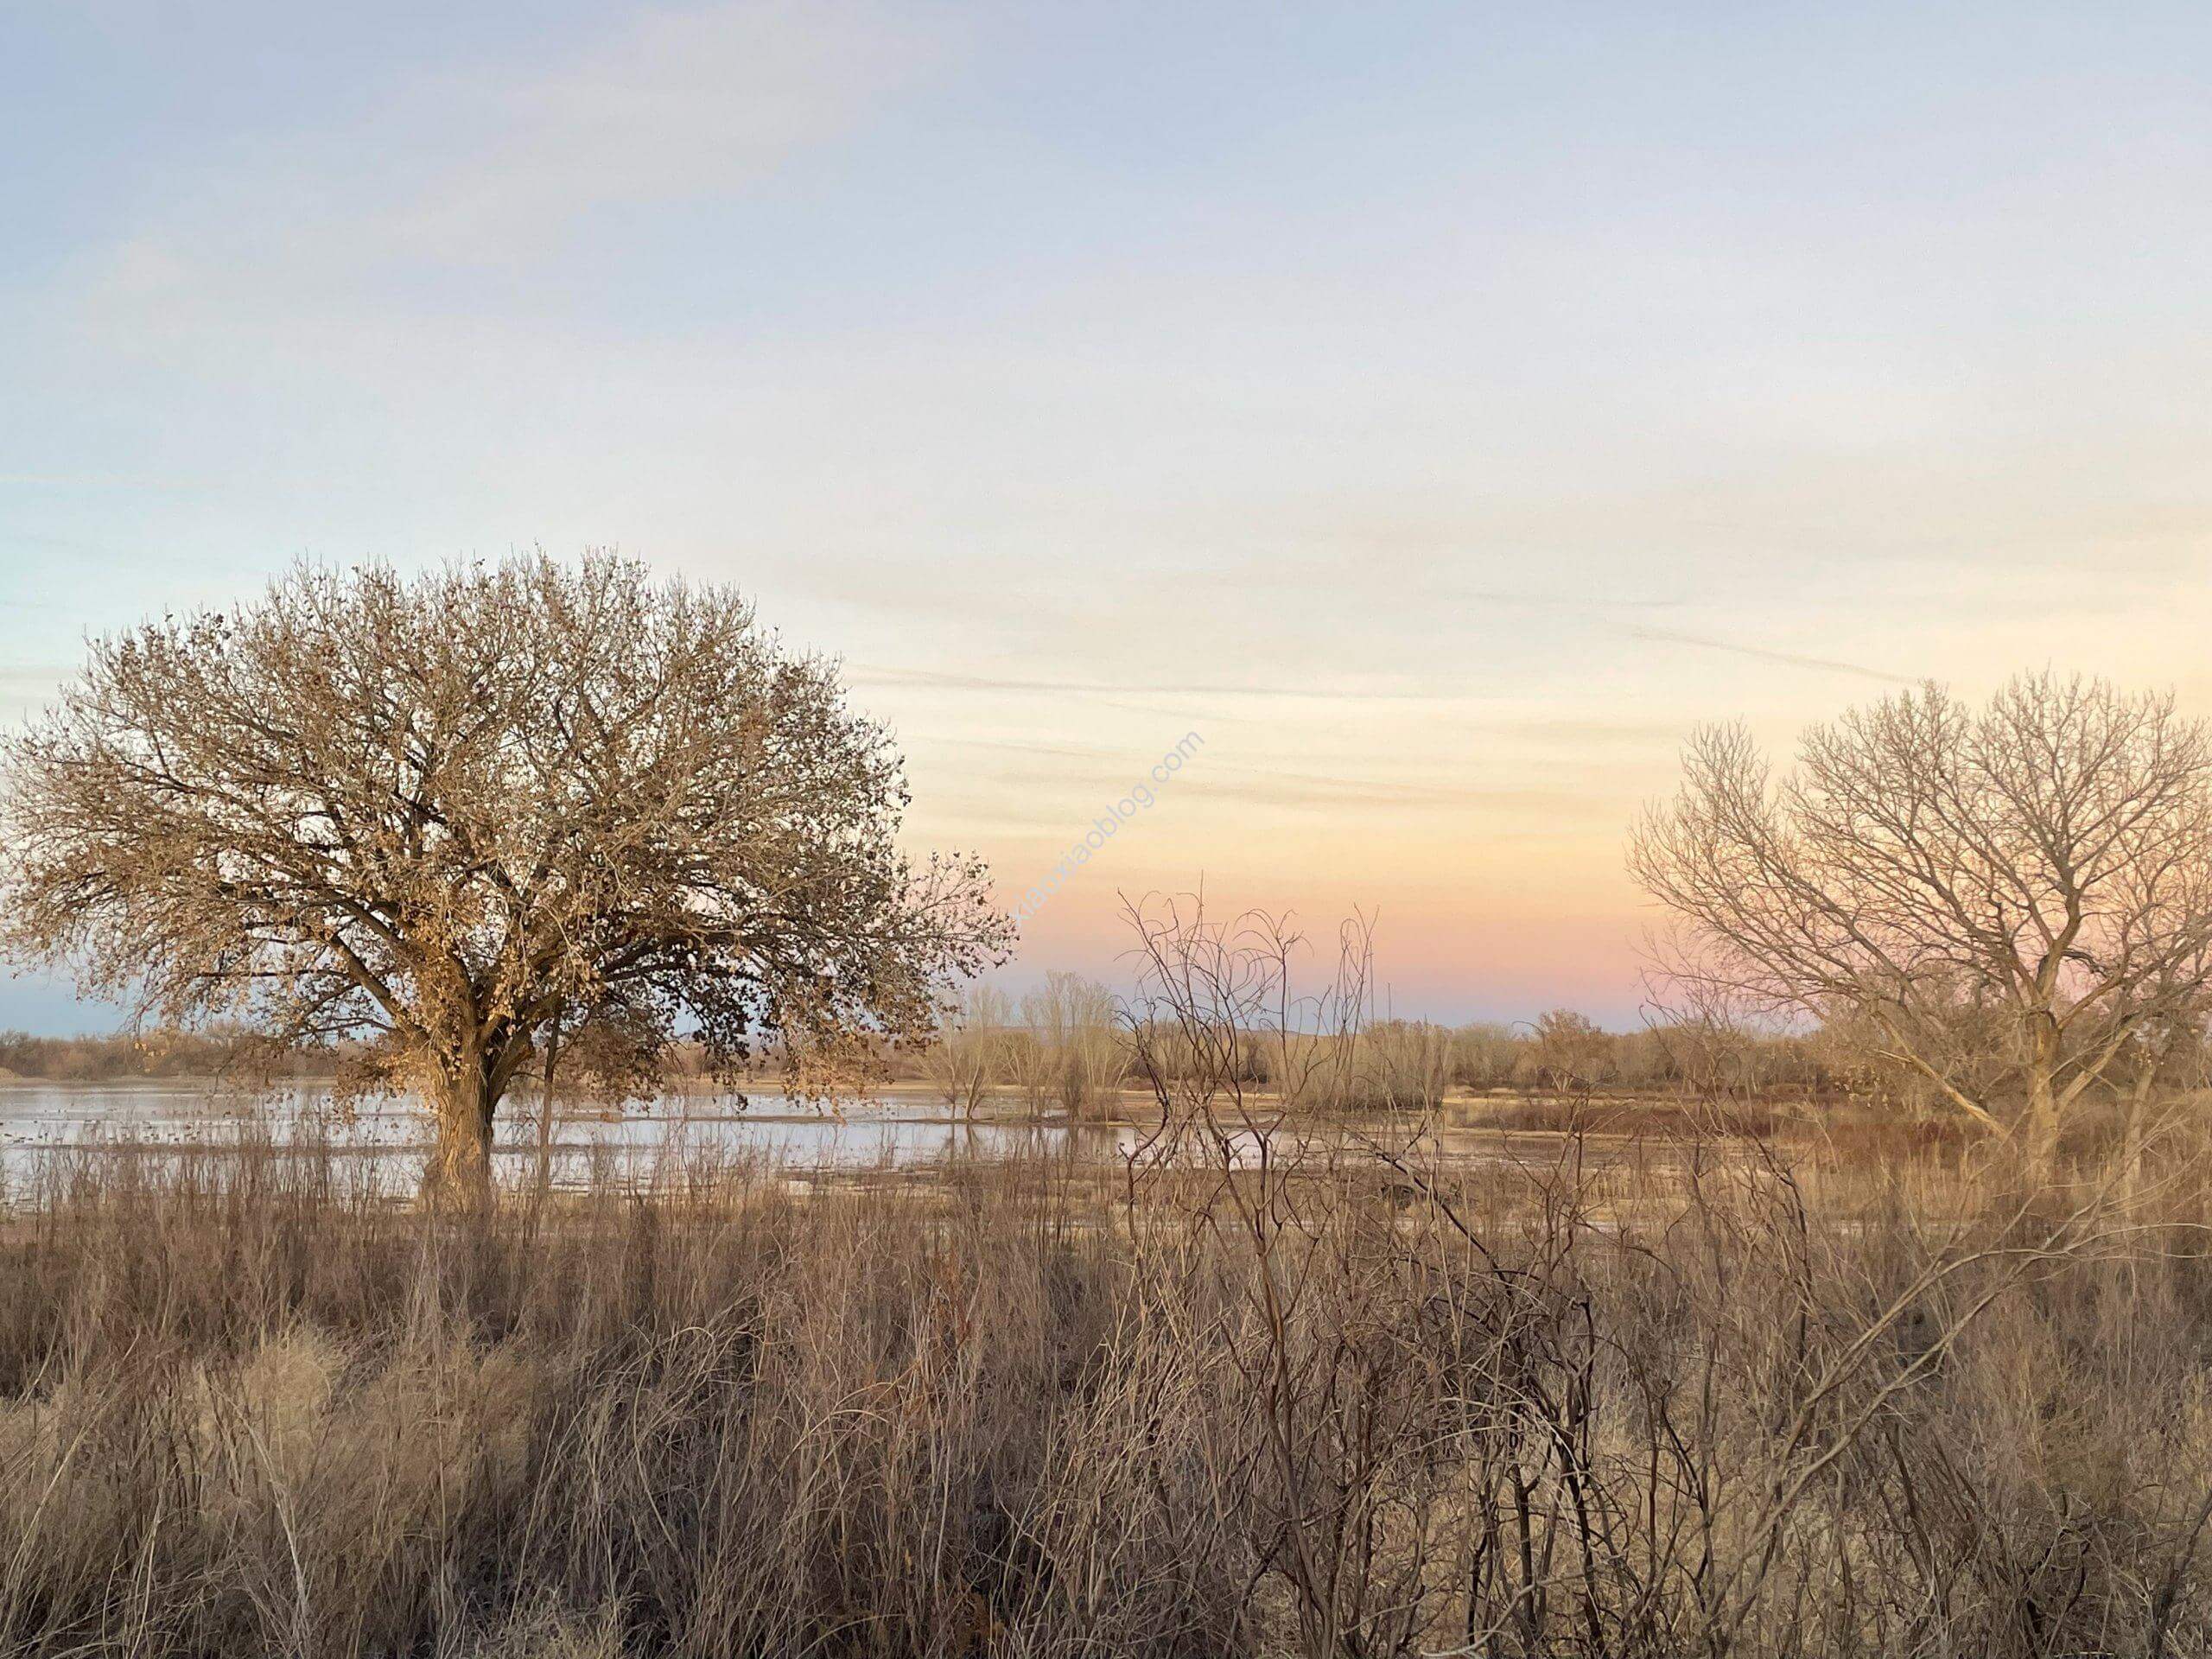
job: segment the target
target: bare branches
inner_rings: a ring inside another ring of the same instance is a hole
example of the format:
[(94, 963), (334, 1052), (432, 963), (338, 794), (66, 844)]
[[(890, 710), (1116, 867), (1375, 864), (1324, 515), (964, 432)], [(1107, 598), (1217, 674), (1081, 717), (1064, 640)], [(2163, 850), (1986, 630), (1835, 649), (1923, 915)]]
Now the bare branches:
[(2031, 1157), (2048, 1164), (2064, 1109), (2105, 1079), (2113, 1063), (2146, 1026), (2195, 1014), (2212, 976), (2212, 734), (2177, 715), (2171, 695), (2126, 696), (2103, 683), (2041, 675), (2018, 678), (1976, 710), (1933, 684), (1854, 711), (1804, 736), (1796, 770), (1777, 782), (1741, 728), (1706, 729), (1691, 741), (1679, 796), (1646, 813), (1632, 836), (1628, 861), (1639, 882), (1686, 925), (1666, 974), (1773, 1013), (1862, 1022), (1892, 1062), (1928, 1078), (1954, 1107), (1986, 1128), (2001, 1128), (2000, 1106), (2024, 1103)]
[(894, 844), (906, 790), (887, 731), (847, 709), (833, 664), (787, 651), (730, 591), (655, 582), (638, 564), (596, 555), (570, 566), (540, 556), (404, 578), (389, 569), (297, 569), (237, 612), (158, 622), (95, 645), (85, 674), (44, 720), (6, 748), (6, 945), (14, 954), (69, 967), (92, 988), (137, 994), (147, 1011), (175, 1021), (245, 1017), (273, 1029), (391, 1038), (392, 1083), (421, 1086), (440, 1103), (454, 1139), (480, 1143), (499, 1096), (556, 1009), (622, 1031), (630, 1052), (656, 1052), (680, 1031), (697, 1035), (717, 1069), (734, 1070), (763, 1033), (785, 1038), (789, 1053), (820, 1052), (856, 1027), (900, 1037), (925, 1031), (944, 985), (999, 957), (1008, 937), (973, 859), (935, 859), (917, 870)]

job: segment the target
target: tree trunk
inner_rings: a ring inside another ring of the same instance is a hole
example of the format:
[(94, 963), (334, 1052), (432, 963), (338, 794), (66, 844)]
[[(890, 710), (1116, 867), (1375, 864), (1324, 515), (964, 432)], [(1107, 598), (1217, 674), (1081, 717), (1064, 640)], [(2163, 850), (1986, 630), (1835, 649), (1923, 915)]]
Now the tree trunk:
[(2139, 1070), (2128, 1096), (2120, 1153), (2121, 1191), (2131, 1198), (2138, 1195), (2144, 1183), (2152, 1095), (2159, 1075), (2177, 1041), (2171, 1033), (2165, 1041), (2146, 1057)]
[(538, 1137), (537, 1183), (541, 1193), (550, 1191), (554, 1119), (554, 1095), (556, 1071), (560, 1044), (560, 1022), (557, 1014), (550, 1027), (544, 1064)]
[(2028, 1096), (2024, 1149), (2028, 1173), (2038, 1184), (2050, 1185), (2057, 1176), (2060, 1110), (2054, 1082), (2060, 1044), (2057, 1025), (2047, 1011), (2032, 1015)]
[(490, 1154), (497, 1097), (491, 1092), (486, 1067), (479, 1056), (467, 1055), (441, 1079), (437, 1096), (432, 1103), (436, 1121), (437, 1145), (424, 1179), (425, 1189), (433, 1195), (473, 1204), (488, 1200), (491, 1190)]

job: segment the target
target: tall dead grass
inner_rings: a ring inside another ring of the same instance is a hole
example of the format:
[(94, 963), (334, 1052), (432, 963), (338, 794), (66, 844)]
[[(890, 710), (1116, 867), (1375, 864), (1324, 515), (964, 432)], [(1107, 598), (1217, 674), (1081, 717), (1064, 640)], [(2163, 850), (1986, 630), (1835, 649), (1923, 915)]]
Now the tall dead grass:
[(2130, 1202), (2096, 1183), (2025, 1202), (1946, 1149), (1889, 1165), (1681, 1136), (1598, 1146), (1562, 1139), (1538, 1162), (1447, 1165), (1422, 1142), (1321, 1150), (1216, 1101), (1161, 1123), (1165, 1141), (1116, 1175), (1051, 1160), (967, 1166), (929, 1185), (870, 1179), (804, 1194), (762, 1166), (697, 1165), (660, 1185), (439, 1217), (398, 1201), (330, 1148), (57, 1156), (13, 1199), (0, 1266), (0, 1649), (12, 1654), (1743, 1655), (2188, 1653), (2212, 1642), (2212, 1592), (2198, 1563), (2212, 1496), (2212, 1306), (2198, 1165), (2166, 1145)]

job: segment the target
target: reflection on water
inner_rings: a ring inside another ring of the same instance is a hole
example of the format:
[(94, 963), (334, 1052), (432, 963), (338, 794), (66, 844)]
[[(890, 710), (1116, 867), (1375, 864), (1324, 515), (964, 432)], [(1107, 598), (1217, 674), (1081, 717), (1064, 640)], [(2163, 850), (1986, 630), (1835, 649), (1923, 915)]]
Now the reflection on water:
[[(672, 1163), (716, 1155), (756, 1160), (795, 1173), (929, 1166), (959, 1158), (995, 1159), (1046, 1152), (1112, 1160), (1130, 1131), (1055, 1122), (951, 1121), (934, 1099), (891, 1098), (817, 1109), (771, 1096), (746, 1103), (713, 1096), (669, 1096), (618, 1113), (558, 1115), (552, 1152), (557, 1183), (644, 1179)], [(92, 1084), (20, 1082), (0, 1084), (0, 1173), (16, 1185), (57, 1148), (162, 1149), (223, 1144), (264, 1130), (280, 1144), (304, 1138), (366, 1162), (378, 1178), (411, 1185), (431, 1145), (431, 1122), (418, 1103), (405, 1100), (370, 1101), (349, 1115), (334, 1111), (326, 1085), (296, 1085), (251, 1096), (201, 1080)], [(498, 1125), (494, 1166), (511, 1179), (536, 1174), (538, 1128), (531, 1101)]]
[[(1010, 1104), (971, 1122), (955, 1121), (933, 1095), (892, 1090), (882, 1098), (817, 1109), (766, 1093), (747, 1102), (709, 1096), (670, 1096), (621, 1111), (563, 1110), (556, 1118), (550, 1174), (557, 1185), (647, 1184), (702, 1163), (744, 1162), (798, 1177), (883, 1170), (932, 1171), (959, 1163), (1051, 1157), (1107, 1166), (1226, 1160), (1247, 1167), (1267, 1157), (1281, 1162), (1334, 1147), (1365, 1152), (1383, 1142), (1460, 1162), (1519, 1161), (1510, 1133), (1372, 1116), (1354, 1122), (1287, 1124), (1267, 1143), (1243, 1128), (1225, 1128), (1217, 1141), (1204, 1135), (1156, 1139), (1156, 1125), (1071, 1122), (1014, 1116)], [(0, 1198), (62, 1153), (219, 1149), (251, 1139), (336, 1153), (349, 1177), (391, 1194), (414, 1191), (434, 1139), (430, 1118), (416, 1101), (364, 1101), (350, 1114), (334, 1109), (327, 1084), (298, 1084), (253, 1095), (204, 1080), (86, 1084), (0, 1080)], [(516, 1103), (496, 1128), (493, 1169), (501, 1180), (534, 1181), (538, 1154), (535, 1100)], [(1130, 1098), (1131, 1115), (1142, 1119), (1149, 1103)]]

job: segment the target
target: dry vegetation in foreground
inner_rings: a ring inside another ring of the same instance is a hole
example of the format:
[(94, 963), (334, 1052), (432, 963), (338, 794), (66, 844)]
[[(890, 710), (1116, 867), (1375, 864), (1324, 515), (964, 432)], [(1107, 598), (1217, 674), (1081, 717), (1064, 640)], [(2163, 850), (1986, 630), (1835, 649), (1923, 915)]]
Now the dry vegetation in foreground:
[[(0, 945), (183, 1022), (238, 1019), (264, 1044), (350, 1058), (344, 1086), (416, 1090), (439, 1127), (419, 1204), (324, 1142), (52, 1154), (29, 1192), (0, 1193), (0, 1655), (93, 1655), (1305, 1656), (1305, 1659), (1799, 1659), (2181, 1654), (2212, 1651), (2212, 1153), (2200, 1090), (2212, 1065), (2212, 729), (2163, 695), (2028, 675), (1976, 709), (1923, 686), (1812, 730), (1779, 776), (1740, 728), (1694, 740), (1681, 793), (1638, 824), (1630, 868), (1673, 918), (1656, 963), (1673, 1017), (1619, 1038), (1562, 1011), (1524, 1033), (1380, 1020), (1366, 920), (1348, 922), (1317, 995), (1293, 990), (1299, 936), (1265, 914), (1212, 922), (1198, 898), (1132, 904), (1135, 997), (1058, 975), (1028, 999), (945, 1000), (1010, 943), (977, 861), (899, 852), (905, 777), (886, 729), (849, 710), (833, 663), (787, 652), (732, 591), (656, 582), (635, 563), (530, 558), (415, 577), (301, 567), (257, 602), (101, 640), (63, 701), (5, 750)], [(962, 1111), (1008, 1093), (1040, 1115), (1141, 1114), (1122, 1168), (1040, 1157), (798, 1190), (767, 1167), (694, 1165), (643, 1191), (494, 1192), (492, 1135), (525, 1078), (633, 1096), (692, 1071), (741, 1085), (763, 1039), (821, 1096), (903, 1061)], [(18, 1043), (0, 1064), (97, 1069), (116, 1052)], [(1433, 1133), (1459, 1114), (1495, 1132), (1455, 1163)]]
[(2198, 1653), (2212, 1637), (2212, 1591), (2198, 1565), (2212, 1487), (2204, 1163), (2166, 1141), (2121, 1199), (2094, 1179), (2025, 1204), (1951, 1152), (1881, 1162), (1694, 1139), (1560, 1148), (1540, 1166), (1443, 1166), (1389, 1147), (1309, 1153), (1277, 1134), (1267, 1159), (1231, 1165), (1217, 1118), (1181, 1124), (1185, 1158), (1113, 1172), (1046, 1162), (974, 1166), (933, 1185), (872, 1183), (801, 1197), (768, 1171), (725, 1164), (663, 1189), (443, 1211), (395, 1202), (340, 1157), (258, 1151), (154, 1160), (60, 1155), (12, 1203), (0, 1241), (0, 1649), (12, 1654), (2013, 1655)]

